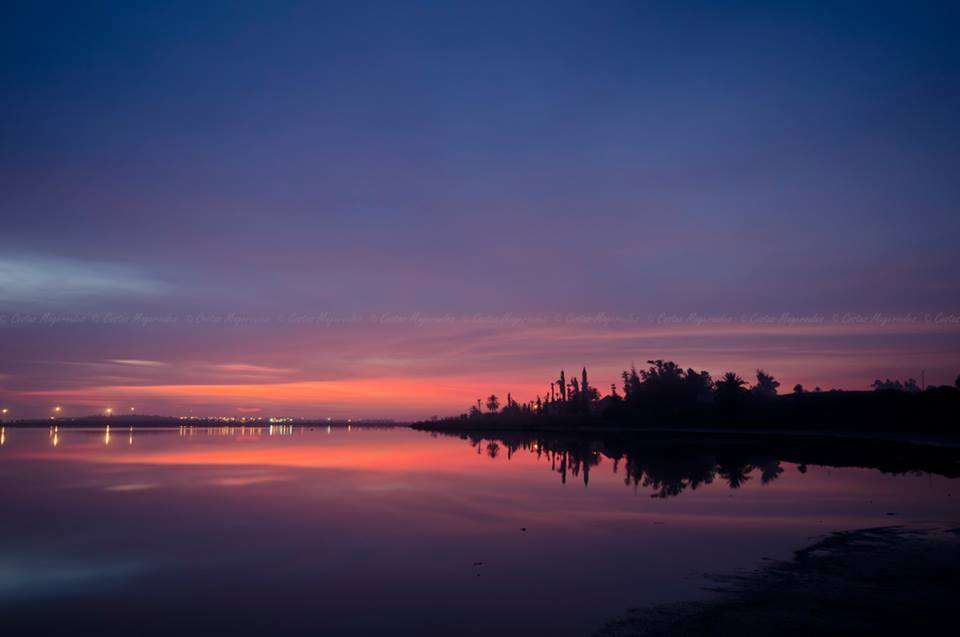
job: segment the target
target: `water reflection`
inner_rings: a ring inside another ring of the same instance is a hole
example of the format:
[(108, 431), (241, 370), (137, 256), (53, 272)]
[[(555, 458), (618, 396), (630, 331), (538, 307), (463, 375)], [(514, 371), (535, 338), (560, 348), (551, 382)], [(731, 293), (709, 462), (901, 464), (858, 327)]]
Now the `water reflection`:
[[(782, 478), (786, 464), (795, 464), (797, 473), (804, 476), (808, 466), (868, 468), (895, 475), (929, 473), (951, 478), (960, 477), (960, 454), (956, 449), (888, 442), (797, 437), (769, 437), (667, 433), (603, 433), (512, 432), (471, 430), (430, 434), (465, 440), (481, 458), (513, 462), (520, 453), (556, 473), (562, 485), (574, 479), (588, 486), (596, 472), (609, 466), (609, 473), (636, 491), (646, 490), (653, 498), (669, 498), (716, 483), (735, 490), (752, 481), (766, 486)], [(223, 426), (182, 425), (175, 429), (179, 438), (259, 440), (290, 443), (280, 447), (246, 446), (241, 448), (203, 447), (175, 453), (166, 445), (163, 452), (150, 444), (146, 455), (110, 454), (100, 457), (85, 451), (80, 441), (98, 432), (102, 447), (115, 447), (112, 426), (106, 423), (101, 430), (71, 428), (69, 449), (75, 449), (88, 461), (160, 464), (264, 464), (309, 467), (347, 466), (370, 469), (398, 468), (421, 453), (419, 449), (398, 448), (390, 451), (375, 446), (351, 445), (352, 455), (330, 455), (330, 447), (317, 445), (319, 438), (308, 438), (303, 445), (291, 438), (301, 439), (315, 428), (286, 424)], [(134, 435), (169, 434), (171, 429), (129, 426), (126, 447), (134, 447)], [(456, 471), (457, 460), (444, 456), (433, 464), (419, 465), (424, 470)], [(363, 436), (377, 428), (332, 427), (328, 424), (321, 429), (328, 436), (335, 432)], [(47, 428), (50, 448), (63, 447), (65, 430), (59, 424)], [(0, 444), (8, 446), (6, 428), (0, 428)]]
[(174, 634), (289, 635), (454, 634), (583, 636), (632, 605), (687, 599), (702, 589), (701, 573), (746, 569), (766, 556), (785, 557), (814, 535), (834, 530), (942, 520), (959, 525), (954, 481), (936, 476), (891, 475), (917, 470), (956, 476), (956, 457), (850, 443), (687, 438), (469, 432), (446, 437), (405, 429), (269, 424), (235, 423), (221, 427), (128, 428), (124, 446), (121, 426), (100, 420), (94, 428), (74, 429), (59, 422), (47, 432), (6, 427), (0, 465), (0, 608), (5, 634), (169, 635)]
[[(134, 436), (144, 434), (171, 434), (175, 432), (179, 438), (233, 438), (250, 439), (287, 438), (304, 435), (315, 430), (315, 427), (287, 424), (219, 426), (205, 426), (181, 425), (175, 428), (142, 426), (138, 427), (131, 425), (127, 427), (127, 446), (134, 446)], [(98, 437), (102, 446), (109, 447), (114, 443), (117, 434), (115, 425), (105, 424), (101, 427), (76, 427), (53, 425), (47, 427), (49, 447), (59, 447), (63, 445), (66, 432), (69, 431), (71, 440), (79, 441), (94, 435)], [(326, 425), (321, 428), (328, 436), (336, 430), (340, 433), (351, 433), (355, 429), (350, 425), (339, 427)], [(8, 446), (8, 427), (4, 426), (0, 428), (0, 446)], [(367, 426), (362, 430), (375, 431), (384, 428), (375, 426)], [(25, 428), (21, 430), (28, 433), (32, 428)]]
[[(301, 426), (272, 424), (265, 426), (254, 425), (228, 426), (219, 426), (215, 427), (205, 426), (181, 425), (177, 428), (179, 437), (200, 436), (242, 437), (253, 436), (291, 436), (297, 434), (303, 434), (305, 428)], [(331, 428), (327, 425), (328, 434)]]
[(758, 476), (761, 485), (771, 484), (784, 473), (783, 462), (796, 464), (799, 474), (805, 474), (808, 465), (870, 468), (893, 474), (930, 473), (953, 478), (960, 477), (960, 455), (955, 449), (877, 441), (787, 437), (713, 436), (700, 434), (612, 433), (604, 435), (475, 431), (461, 431), (442, 435), (459, 437), (475, 448), (477, 453), (495, 459), (503, 455), (510, 461), (518, 451), (544, 460), (565, 485), (569, 477), (580, 479), (588, 486), (592, 470), (607, 461), (613, 474), (621, 475), (624, 483), (637, 489), (648, 489), (653, 498), (668, 498), (719, 481), (734, 490)]

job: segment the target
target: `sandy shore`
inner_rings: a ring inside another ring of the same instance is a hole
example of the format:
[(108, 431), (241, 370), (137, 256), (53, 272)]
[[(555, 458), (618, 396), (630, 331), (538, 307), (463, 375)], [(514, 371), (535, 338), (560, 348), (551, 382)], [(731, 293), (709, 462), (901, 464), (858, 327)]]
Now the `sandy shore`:
[(902, 635), (925, 629), (948, 633), (955, 631), (957, 593), (960, 589), (960, 529), (884, 527), (834, 533), (799, 551), (790, 561), (772, 562), (747, 574), (712, 577), (718, 597), (710, 601), (678, 603), (630, 610), (626, 615), (609, 623), (596, 634), (605, 637), (672, 635), (854, 635)]

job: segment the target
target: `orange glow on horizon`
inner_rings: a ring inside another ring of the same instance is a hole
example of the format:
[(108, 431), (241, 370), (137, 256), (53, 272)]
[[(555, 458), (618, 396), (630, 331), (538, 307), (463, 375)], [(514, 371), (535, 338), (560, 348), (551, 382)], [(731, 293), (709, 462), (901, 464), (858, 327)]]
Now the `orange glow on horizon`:
[[(245, 405), (254, 402), (279, 408), (316, 404), (356, 405), (359, 410), (367, 407), (383, 409), (421, 407), (441, 410), (464, 411), (479, 397), (498, 391), (491, 387), (489, 378), (474, 380), (443, 378), (409, 378), (389, 377), (336, 381), (307, 381), (249, 384), (110, 386), (65, 390), (48, 390), (24, 392), (22, 396), (61, 396), (78, 405), (100, 404), (104, 397), (135, 397), (143, 399), (163, 399), (189, 405), (217, 400), (244, 411), (255, 411)], [(510, 391), (519, 397), (525, 390), (532, 395), (544, 391), (541, 382), (535, 385), (515, 383)]]
[(333, 371), (342, 377), (330, 378), (331, 369), (296, 364), (318, 345), (295, 337), (277, 350), (284, 366), (243, 363), (204, 363), (170, 361), (137, 369), (137, 378), (118, 382), (115, 376), (90, 376), (66, 388), (38, 386), (9, 394), (33, 405), (66, 404), (72, 414), (79, 407), (103, 414), (104, 404), (137, 405), (135, 413), (172, 415), (221, 416), (226, 412), (323, 417), (334, 414), (338, 417), (415, 419), (462, 413), (479, 399), (494, 393), (504, 400), (508, 391), (521, 403), (549, 393), (549, 385), (562, 368), (573, 374), (586, 364), (592, 385), (606, 395), (612, 382), (620, 387), (620, 372), (634, 363), (641, 368), (647, 359), (670, 359), (685, 367), (707, 370), (716, 377), (729, 369), (751, 382), (758, 367), (775, 374), (784, 392), (798, 383), (808, 388), (867, 390), (875, 377), (918, 377), (924, 368), (936, 382), (953, 382), (957, 351), (934, 339), (904, 350), (901, 335), (954, 334), (956, 326), (933, 324), (842, 324), (806, 325), (759, 324), (607, 325), (586, 323), (530, 325), (477, 331), (452, 325), (402, 339), (349, 343), (353, 357)]

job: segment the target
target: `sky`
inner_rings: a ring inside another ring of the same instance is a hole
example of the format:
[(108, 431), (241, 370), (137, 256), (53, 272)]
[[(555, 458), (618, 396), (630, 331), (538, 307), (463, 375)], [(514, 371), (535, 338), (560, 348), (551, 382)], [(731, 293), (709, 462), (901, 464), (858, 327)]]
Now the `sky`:
[(594, 383), (606, 388), (624, 367), (653, 358), (750, 377), (759, 366), (792, 385), (866, 389), (875, 377), (922, 377), (929, 383), (952, 383), (960, 369), (960, 119), (960, 10), (954, 3), (768, 2), (172, 2), (10, 3), (0, 26), (0, 400), (20, 417), (44, 416), (57, 404), (73, 415), (133, 407), (142, 413), (416, 418), (457, 412), (490, 392), (530, 400), (560, 373), (588, 366)]

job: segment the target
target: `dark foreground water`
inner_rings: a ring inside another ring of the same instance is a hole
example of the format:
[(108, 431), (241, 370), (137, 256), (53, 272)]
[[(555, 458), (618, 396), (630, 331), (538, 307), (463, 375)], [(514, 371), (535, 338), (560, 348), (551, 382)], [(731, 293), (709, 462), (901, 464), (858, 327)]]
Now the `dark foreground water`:
[(747, 569), (767, 558), (782, 558), (827, 531), (897, 524), (960, 525), (956, 460), (894, 450), (866, 451), (860, 442), (846, 448), (703, 442), (515, 436), (436, 436), (406, 429), (303, 429), (277, 426), (271, 429), (93, 430), (3, 429), (0, 450), (0, 620), (4, 634), (219, 634), (330, 635), (393, 634), (588, 634), (629, 607), (702, 596), (703, 574)]

